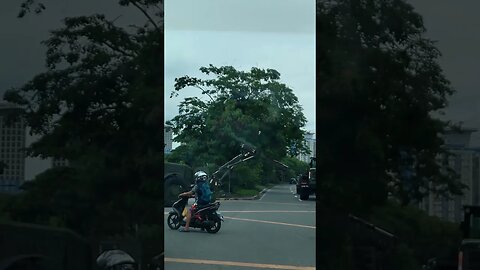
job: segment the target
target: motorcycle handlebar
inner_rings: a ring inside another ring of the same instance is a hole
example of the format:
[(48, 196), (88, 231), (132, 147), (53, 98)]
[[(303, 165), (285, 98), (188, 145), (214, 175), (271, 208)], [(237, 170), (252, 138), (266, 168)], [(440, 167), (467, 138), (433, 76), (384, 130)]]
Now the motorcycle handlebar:
[(183, 195), (179, 194), (178, 197), (179, 198), (187, 198), (185, 197), (189, 198), (193, 198), (196, 196), (192, 195)]

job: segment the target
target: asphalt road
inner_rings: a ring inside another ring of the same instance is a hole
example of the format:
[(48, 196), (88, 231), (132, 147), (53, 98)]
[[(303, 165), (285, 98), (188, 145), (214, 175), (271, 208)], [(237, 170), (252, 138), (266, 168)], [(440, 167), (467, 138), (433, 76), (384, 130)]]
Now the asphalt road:
[[(315, 201), (314, 197), (307, 201), (300, 201), (293, 193), (294, 185), (280, 185), (268, 190), (259, 200), (237, 200), (221, 201), (220, 212), (225, 216), (225, 221), (217, 234), (210, 234), (197, 229), (191, 228), (191, 232), (185, 233), (172, 230), (165, 224), (165, 269), (170, 270), (190, 269), (207, 270), (221, 269), (232, 270), (265, 269), (281, 269), (310, 270), (315, 269)], [(171, 208), (165, 208), (165, 213), (169, 212)]]

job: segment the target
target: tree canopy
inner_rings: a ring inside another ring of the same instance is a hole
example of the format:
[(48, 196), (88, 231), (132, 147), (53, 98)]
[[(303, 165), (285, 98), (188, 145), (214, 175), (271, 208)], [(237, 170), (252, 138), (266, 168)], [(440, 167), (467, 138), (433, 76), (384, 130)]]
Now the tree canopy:
[[(335, 221), (346, 217), (348, 212), (363, 217), (376, 225), (387, 229), (400, 239), (387, 262), (386, 269), (418, 269), (428, 256), (441, 256), (457, 248), (455, 244), (459, 235), (454, 225), (435, 219), (425, 218), (426, 214), (408, 206), (416, 204), (430, 192), (445, 197), (461, 194), (465, 187), (459, 180), (455, 172), (443, 163), (450, 154), (443, 146), (441, 135), (450, 124), (433, 117), (433, 113), (440, 113), (447, 105), (447, 99), (454, 91), (438, 63), (440, 53), (433, 41), (425, 37), (425, 28), (421, 17), (405, 0), (346, 0), (342, 1), (322, 0), (317, 2), (316, 19), (317, 43), (317, 123), (319, 136), (317, 165), (319, 212), (321, 211), (318, 239), (330, 248), (320, 250), (318, 260), (325, 262), (324, 269), (355, 269), (349, 262), (354, 254), (351, 240), (357, 236), (345, 230), (345, 223)], [(443, 242), (436, 238), (445, 237)]]
[[(33, 134), (41, 135), (40, 139), (27, 148), (29, 156), (61, 158), (68, 160), (70, 169), (62, 171), (52, 169), (37, 177), (34, 183), (25, 186), (25, 198), (32, 198), (48, 192), (47, 186), (51, 186), (54, 202), (51, 206), (58, 209), (52, 213), (35, 212), (30, 206), (23, 204), (22, 209), (30, 210), (30, 219), (46, 222), (42, 215), (53, 215), (61, 219), (63, 224), (75, 225), (80, 232), (91, 234), (113, 234), (131, 232), (137, 224), (157, 224), (162, 211), (162, 193), (161, 166), (163, 158), (163, 144), (160, 130), (163, 123), (162, 114), (163, 60), (163, 0), (120, 0), (117, 4), (136, 8), (145, 15), (145, 24), (126, 27), (117, 26), (113, 20), (101, 14), (65, 18), (62, 27), (51, 32), (50, 38), (42, 43), (47, 47), (46, 62), (47, 70), (37, 75), (22, 87), (8, 90), (4, 96), (5, 100), (20, 105), (24, 110), (20, 116), (25, 119)], [(90, 214), (79, 220), (75, 211), (79, 206)], [(27, 11), (35, 1), (26, 1), (21, 9)], [(60, 213), (64, 210), (70, 211), (68, 215)], [(88, 197), (82, 196), (84, 188)], [(17, 217), (22, 218), (20, 210)], [(59, 203), (64, 207), (57, 207)]]
[(172, 92), (172, 96), (178, 95), (179, 91), (191, 87), (199, 89), (201, 95), (186, 98), (179, 104), (179, 114), (167, 122), (176, 134), (175, 141), (186, 144), (178, 148), (184, 155), (189, 152), (189, 157), (195, 158), (189, 162), (194, 166), (203, 166), (207, 163), (221, 165), (235, 156), (239, 153), (241, 144), (246, 144), (257, 149), (257, 157), (254, 162), (262, 163), (263, 179), (273, 178), (274, 164), (273, 160), (279, 160), (288, 155), (293, 155), (307, 151), (303, 140), (304, 132), (303, 128), (306, 122), (301, 106), (292, 90), (280, 81), (280, 72), (270, 69), (252, 68), (248, 71), (240, 71), (231, 66), (217, 67), (211, 65), (199, 68), (206, 78), (197, 78), (186, 76), (175, 79), (175, 88)]
[(414, 11), (412, 6), (401, 0), (385, 1), (371, 0), (325, 1), (317, 1), (317, 76), (319, 128), (323, 138), (319, 141), (319, 170), (320, 190), (326, 192), (321, 197), (340, 208), (356, 211), (384, 203), (388, 197), (398, 199), (403, 205), (421, 200), (426, 194), (433, 192), (444, 196), (461, 194), (463, 186), (457, 179), (455, 173), (438, 162), (438, 157), (449, 154), (442, 147), (443, 141), (440, 136), (448, 124), (432, 116), (433, 112), (441, 111), (447, 104), (447, 98), (454, 92), (438, 63), (440, 53), (433, 42), (424, 36), (425, 30), (421, 16)]

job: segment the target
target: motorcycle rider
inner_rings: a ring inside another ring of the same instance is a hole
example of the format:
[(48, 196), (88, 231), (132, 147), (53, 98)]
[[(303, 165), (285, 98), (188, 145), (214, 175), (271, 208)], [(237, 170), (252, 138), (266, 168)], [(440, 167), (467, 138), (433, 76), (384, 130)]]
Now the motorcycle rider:
[(181, 232), (189, 232), (189, 227), (192, 215), (195, 213), (196, 208), (201, 207), (210, 203), (210, 201), (204, 201), (200, 199), (202, 196), (202, 192), (201, 185), (208, 185), (207, 181), (208, 179), (208, 175), (203, 171), (199, 171), (194, 174), (195, 184), (191, 191), (185, 192), (180, 194), (179, 197), (184, 196), (191, 196), (195, 195), (195, 204), (193, 204), (191, 208), (187, 211), (185, 227), (180, 229)]

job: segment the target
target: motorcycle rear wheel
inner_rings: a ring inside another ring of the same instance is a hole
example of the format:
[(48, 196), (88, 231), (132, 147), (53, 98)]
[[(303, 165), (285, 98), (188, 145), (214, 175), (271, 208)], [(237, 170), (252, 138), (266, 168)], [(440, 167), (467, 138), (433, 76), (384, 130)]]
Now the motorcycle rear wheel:
[(168, 216), (167, 220), (167, 224), (170, 229), (175, 230), (179, 229), (180, 225), (180, 219), (177, 213), (170, 213)]

